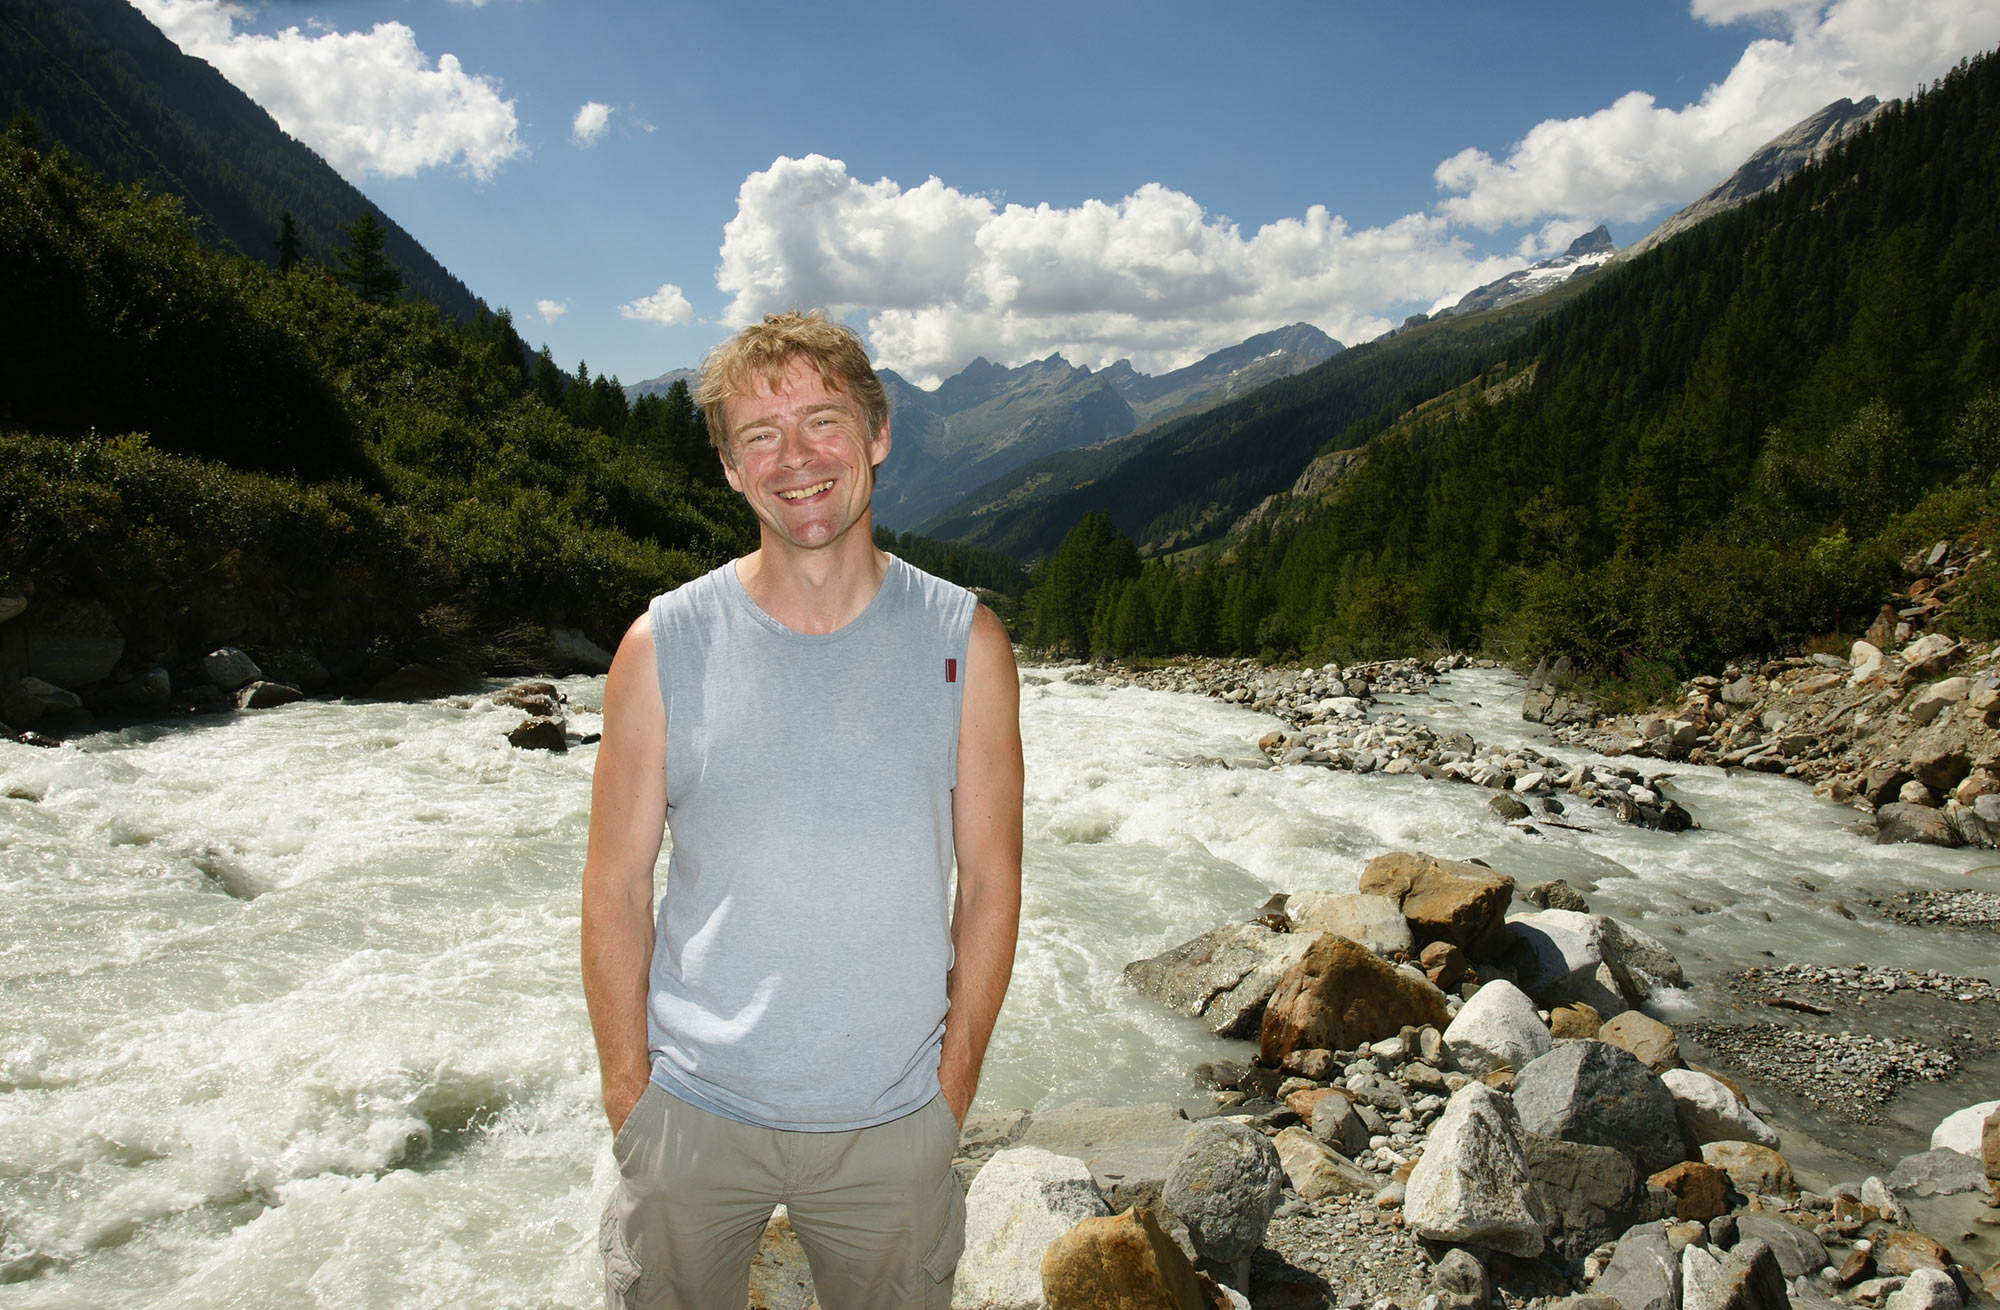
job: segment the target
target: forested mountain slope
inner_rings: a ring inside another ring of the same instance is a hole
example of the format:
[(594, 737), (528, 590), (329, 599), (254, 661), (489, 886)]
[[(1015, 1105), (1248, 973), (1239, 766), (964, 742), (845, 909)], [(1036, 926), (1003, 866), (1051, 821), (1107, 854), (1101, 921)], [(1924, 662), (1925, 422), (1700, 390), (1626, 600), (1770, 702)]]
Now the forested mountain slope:
[[(1353, 436), (1379, 435), (1320, 504), (1271, 533), (1255, 532), (1204, 573), (1223, 619), (1207, 639), (1210, 649), (1344, 655), (1479, 644), (1521, 656), (1563, 651), (1629, 676), (1712, 667), (1724, 657), (1868, 626), (1897, 576), (1897, 558), (1920, 540), (1993, 533), (2000, 433), (2000, 62), (1989, 56), (1962, 67), (1918, 97), (1886, 107), (1868, 128), (1774, 191), (1701, 225), (1609, 274), (1486, 363), (1475, 395)], [(1119, 584), (1163, 600), (1171, 578)]]
[(184, 54), (126, 0), (9, 0), (0, 7), (0, 123), (25, 111), (49, 140), (63, 142), (77, 162), (118, 183), (138, 183), (157, 193), (181, 196), (209, 242), (269, 264), (276, 262), (282, 212), (293, 214), (305, 258), (332, 267), (344, 243), (339, 228), (369, 210), (387, 227), (385, 252), (403, 275), (411, 292), (464, 322), (476, 317), (481, 305), (467, 287), (310, 149), (284, 133), (270, 116), (206, 62)]
[(1264, 498), (1287, 488), (1317, 452), (1357, 442), (1356, 425), (1400, 412), (1420, 397), (1477, 372), (1480, 360), (1538, 316), (1579, 291), (1584, 278), (1530, 301), (1487, 312), (1468, 314), (1342, 351), (1314, 367), (1201, 413), (1092, 448), (1032, 461), (983, 487), (920, 529), (928, 535), (998, 549), (1024, 559), (1048, 556), (1083, 515), (1098, 510), (1151, 553), (1209, 541)]

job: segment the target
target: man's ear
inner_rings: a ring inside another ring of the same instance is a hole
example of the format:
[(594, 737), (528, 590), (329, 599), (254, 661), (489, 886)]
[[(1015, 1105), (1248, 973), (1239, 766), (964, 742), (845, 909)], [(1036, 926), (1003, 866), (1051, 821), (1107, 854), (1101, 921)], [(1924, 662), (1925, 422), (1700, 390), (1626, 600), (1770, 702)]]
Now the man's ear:
[(722, 458), (720, 462), (727, 481), (730, 487), (741, 495), (743, 491), (736, 468), (728, 459)]
[(878, 467), (887, 458), (891, 445), (890, 425), (886, 420), (871, 442), (871, 465)]

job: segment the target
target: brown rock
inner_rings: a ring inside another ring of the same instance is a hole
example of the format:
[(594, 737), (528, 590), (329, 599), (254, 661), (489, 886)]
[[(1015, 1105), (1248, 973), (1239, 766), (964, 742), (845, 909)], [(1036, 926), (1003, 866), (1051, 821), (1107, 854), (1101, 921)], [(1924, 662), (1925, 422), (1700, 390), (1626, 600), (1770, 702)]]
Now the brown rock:
[(1726, 1178), (1723, 1171), (1709, 1164), (1689, 1161), (1676, 1164), (1651, 1176), (1648, 1183), (1667, 1189), (1676, 1198), (1676, 1218), (1704, 1223), (1728, 1211)]
[(1393, 852), (1371, 860), (1359, 879), (1358, 891), (1386, 896), (1397, 902), (1419, 944), (1443, 940), (1471, 950), (1500, 928), (1513, 892), (1513, 880), (1480, 865), (1438, 859), (1421, 853)]
[(1982, 1148), (1984, 1171), (1988, 1179), (1993, 1185), (1991, 1194), (1996, 1205), (2000, 1205), (2000, 1109), (1988, 1115), (1983, 1125)]
[(1471, 967), (1464, 954), (1456, 945), (1445, 941), (1434, 941), (1423, 947), (1420, 958), (1421, 967), (1434, 984), (1443, 990), (1456, 990), (1471, 974)]
[(1318, 1082), (1326, 1082), (1339, 1070), (1340, 1065), (1333, 1052), (1323, 1049), (1307, 1049), (1292, 1052), (1286, 1059), (1283, 1067), (1285, 1071)]
[(1637, 1010), (1627, 1010), (1604, 1023), (1596, 1035), (1598, 1039), (1628, 1051), (1657, 1073), (1677, 1067), (1680, 1062), (1677, 1040), (1671, 1028)]
[(1902, 768), (1892, 765), (1878, 765), (1868, 770), (1861, 783), (1860, 793), (1871, 806), (1879, 807), (1896, 801), (1903, 785), (1912, 780), (1912, 775)]
[(1835, 1278), (1838, 1284), (1843, 1287), (1850, 1287), (1870, 1276), (1874, 1267), (1873, 1258), (1870, 1251), (1858, 1248), (1851, 1248), (1836, 1271)]
[(1940, 1243), (1924, 1234), (1913, 1230), (1897, 1229), (1875, 1238), (1872, 1254), (1879, 1274), (1887, 1276), (1905, 1276), (1919, 1268), (1929, 1268), (1948, 1272), (1952, 1260), (1949, 1250)]
[(508, 742), (515, 748), (559, 752), (567, 751), (567, 741), (564, 723), (559, 719), (544, 717), (529, 717), (508, 734)]
[(1285, 1098), (1285, 1104), (1297, 1114), (1302, 1122), (1309, 1124), (1313, 1121), (1314, 1111), (1320, 1102), (1331, 1096), (1344, 1097), (1345, 1093), (1341, 1089), (1327, 1088), (1314, 1088), (1295, 1092)]
[(1592, 1007), (1580, 1001), (1554, 1008), (1550, 1015), (1550, 1033), (1554, 1039), (1596, 1039), (1603, 1025), (1602, 1016)]
[(1315, 939), (1302, 958), (1280, 981), (1264, 1013), (1260, 1045), (1260, 1062), (1277, 1067), (1295, 1049), (1348, 1049), (1397, 1035), (1404, 1025), (1446, 1027), (1451, 1021), (1442, 992), (1395, 969), (1359, 943), (1328, 934)]
[(1048, 1310), (1227, 1310), (1229, 1302), (1212, 1281), (1198, 1274), (1149, 1209), (1137, 1206), (1118, 1215), (1084, 1219), (1049, 1245), (1042, 1259), (1043, 1293)]
[(1951, 790), (1970, 773), (1971, 763), (1963, 750), (1937, 745), (1919, 748), (1911, 757), (1910, 768), (1915, 777), (1933, 792), (1941, 795)]
[(533, 716), (553, 717), (559, 714), (564, 697), (555, 684), (544, 681), (531, 681), (513, 685), (494, 694), (491, 698), (496, 705), (520, 709)]
[(1704, 1143), (1701, 1148), (1702, 1161), (1724, 1171), (1732, 1187), (1743, 1194), (1793, 1195), (1798, 1189), (1788, 1162), (1778, 1151), (1755, 1143), (1738, 1141)]

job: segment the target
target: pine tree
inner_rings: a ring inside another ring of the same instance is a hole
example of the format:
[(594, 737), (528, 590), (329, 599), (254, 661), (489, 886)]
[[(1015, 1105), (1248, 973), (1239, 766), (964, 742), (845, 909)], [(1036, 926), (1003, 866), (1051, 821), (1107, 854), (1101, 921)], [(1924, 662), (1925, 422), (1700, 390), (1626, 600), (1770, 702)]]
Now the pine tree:
[(280, 233), (275, 242), (278, 256), (278, 268), (281, 273), (290, 273), (303, 259), (303, 252), (294, 217), (288, 209), (281, 213)]
[(348, 243), (340, 255), (341, 280), (365, 300), (373, 304), (386, 304), (395, 301), (405, 286), (403, 277), (386, 255), (384, 247), (387, 230), (371, 211), (364, 210), (356, 219), (340, 228)]

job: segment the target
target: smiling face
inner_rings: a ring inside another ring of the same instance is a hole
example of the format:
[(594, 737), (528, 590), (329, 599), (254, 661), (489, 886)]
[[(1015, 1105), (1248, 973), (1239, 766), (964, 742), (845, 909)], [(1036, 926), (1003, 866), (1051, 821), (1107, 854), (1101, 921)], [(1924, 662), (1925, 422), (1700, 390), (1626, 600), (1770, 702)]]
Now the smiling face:
[(842, 541), (858, 523), (866, 530), (875, 468), (887, 455), (890, 443), (887, 423), (870, 433), (860, 405), (842, 388), (825, 382), (810, 359), (796, 356), (786, 365), (775, 387), (761, 374), (751, 375), (747, 391), (731, 395), (725, 403), (728, 449), (724, 467), (730, 485), (744, 495), (759, 520), (763, 548), (820, 549)]

